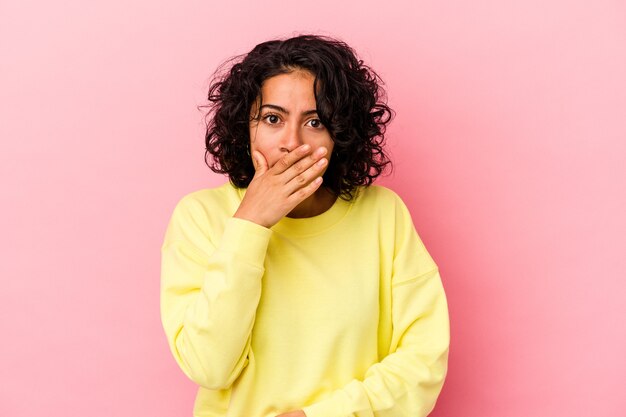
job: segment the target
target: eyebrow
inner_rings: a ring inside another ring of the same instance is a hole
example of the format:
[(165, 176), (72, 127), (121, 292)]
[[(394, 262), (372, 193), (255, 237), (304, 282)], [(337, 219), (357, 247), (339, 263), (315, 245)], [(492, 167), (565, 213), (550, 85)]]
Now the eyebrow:
[[(282, 107), (277, 105), (271, 104), (264, 104), (258, 109), (260, 110), (266, 107), (283, 113), (287, 115), (289, 115), (289, 111)], [(307, 110), (300, 113), (304, 116), (317, 113), (317, 109), (313, 109), (311, 110)]]

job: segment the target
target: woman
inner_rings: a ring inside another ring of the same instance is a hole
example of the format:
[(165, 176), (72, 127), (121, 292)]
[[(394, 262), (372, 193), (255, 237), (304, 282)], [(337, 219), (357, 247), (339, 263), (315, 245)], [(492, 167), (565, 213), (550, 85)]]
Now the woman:
[(438, 269), (417, 234), (406, 206), (392, 190), (371, 184), (389, 162), (383, 148), (384, 131), (393, 113), (383, 101), (378, 75), (358, 60), (349, 45), (330, 38), (309, 35), (261, 43), (213, 80), (209, 94), (210, 108), (206, 139), (207, 156), (212, 156), (211, 169), (228, 175), (230, 181), (222, 186), (184, 195), (173, 211), (162, 248), (161, 314), (170, 349), (183, 372), (199, 386), (193, 416), (275, 417), (426, 416), (434, 406), (446, 375), (449, 339), (447, 304)]

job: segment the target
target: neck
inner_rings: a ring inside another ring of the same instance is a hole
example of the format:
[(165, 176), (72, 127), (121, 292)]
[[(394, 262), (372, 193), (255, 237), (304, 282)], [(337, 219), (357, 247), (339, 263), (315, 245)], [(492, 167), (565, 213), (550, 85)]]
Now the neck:
[(325, 212), (333, 205), (337, 197), (331, 192), (324, 187), (320, 187), (315, 193), (304, 200), (291, 211), (288, 213), (287, 217), (294, 218), (304, 218), (316, 216)]

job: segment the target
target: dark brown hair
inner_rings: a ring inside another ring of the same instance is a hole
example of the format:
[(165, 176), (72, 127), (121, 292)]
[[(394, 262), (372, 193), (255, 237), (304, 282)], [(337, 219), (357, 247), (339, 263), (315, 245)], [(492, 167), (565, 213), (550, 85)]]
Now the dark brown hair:
[(376, 73), (357, 58), (354, 50), (342, 41), (326, 37), (313, 35), (302, 35), (284, 40), (272, 40), (257, 45), (249, 53), (232, 58), (222, 65), (214, 75), (209, 88), (207, 120), (205, 162), (214, 172), (227, 174), (232, 184), (240, 188), (247, 187), (255, 173), (249, 153), (249, 129), (251, 107), (260, 96), (262, 83), (268, 78), (300, 69), (308, 70), (315, 78), (314, 89), (318, 116), (329, 132), (334, 144), (329, 166), (324, 175), (324, 186), (345, 200), (350, 200), (357, 186), (371, 184), (391, 163), (383, 148), (385, 128), (395, 114), (387, 105), (382, 81)]

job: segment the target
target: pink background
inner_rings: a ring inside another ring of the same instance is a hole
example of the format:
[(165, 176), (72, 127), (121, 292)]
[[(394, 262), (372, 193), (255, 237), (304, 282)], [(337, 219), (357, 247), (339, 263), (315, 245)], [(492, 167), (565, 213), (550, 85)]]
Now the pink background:
[(2, 242), (0, 309), (0, 416), (190, 416), (196, 387), (178, 369), (168, 349), (159, 316), (159, 248), (173, 206), (184, 193), (224, 182), (205, 167), (202, 116), (195, 106), (202, 104), (210, 73), (226, 58), (269, 38), (311, 31), (347, 40), (387, 83), (389, 102), (398, 115), (387, 133), (396, 172), (381, 181), (406, 199), (419, 232), (442, 271), (450, 305), (452, 333), (449, 375), (433, 417), (625, 416), (626, 334), (625, 196), (626, 130), (626, 4), (622, 1), (349, 1), (213, 3), (209, 2), (110, 1), (106, 2), (1, 0), (0, 5), (0, 67)]

